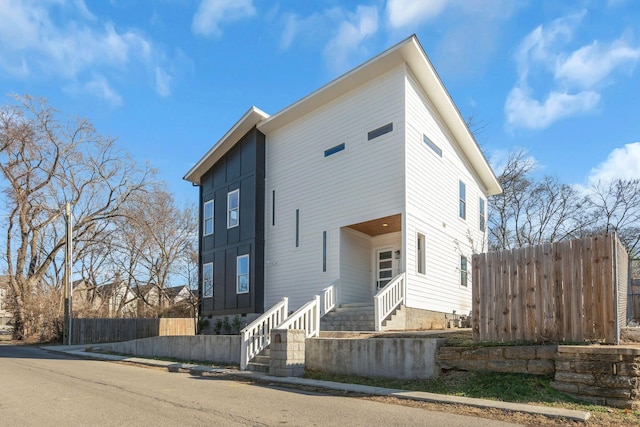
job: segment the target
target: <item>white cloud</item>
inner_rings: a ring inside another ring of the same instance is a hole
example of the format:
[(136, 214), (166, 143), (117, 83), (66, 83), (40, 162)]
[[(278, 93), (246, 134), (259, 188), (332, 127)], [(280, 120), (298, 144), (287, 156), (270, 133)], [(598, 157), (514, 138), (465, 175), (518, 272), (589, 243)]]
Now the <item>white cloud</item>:
[(115, 107), (122, 105), (122, 97), (111, 87), (106, 79), (102, 76), (97, 76), (84, 84), (84, 88), (88, 93), (92, 94), (97, 97), (104, 99), (108, 102)]
[[(622, 37), (611, 43), (603, 43), (597, 40), (588, 45), (572, 50), (568, 46), (586, 13), (585, 11), (555, 20), (547, 26), (539, 26), (527, 35), (520, 44), (515, 56), (519, 78), (505, 100), (505, 114), (508, 128), (543, 129), (562, 119), (573, 116), (587, 114), (595, 110), (599, 104), (601, 84), (611, 77), (615, 71), (624, 66), (633, 67), (640, 57), (640, 47), (634, 47)], [(530, 80), (548, 81), (548, 93), (536, 96), (530, 85)]]
[(623, 148), (616, 148), (611, 152), (606, 160), (596, 167), (591, 170), (588, 180), (590, 184), (596, 184), (600, 182), (604, 184), (608, 184), (616, 179), (640, 179), (640, 142), (626, 144)]
[(329, 42), (324, 50), (324, 54), (325, 58), (332, 68), (336, 70), (342, 70), (350, 65), (350, 57), (361, 49), (362, 42), (376, 33), (378, 29), (378, 11), (376, 7), (358, 6), (355, 12), (348, 15), (346, 19), (339, 24), (337, 33)]
[(155, 71), (156, 91), (160, 96), (165, 97), (169, 96), (171, 94), (171, 90), (170, 85), (173, 78), (160, 67), (156, 67)]
[[(75, 87), (74, 92), (83, 88), (92, 94), (106, 99), (113, 105), (121, 105), (122, 99), (112, 88), (104, 75), (123, 74), (131, 75), (132, 68), (141, 66), (153, 71), (162, 60), (153, 42), (135, 30), (118, 30), (112, 22), (99, 22), (98, 18), (89, 11), (84, 0), (62, 1), (23, 2), (16, 0), (0, 1), (0, 70), (15, 78), (60, 79), (66, 86)], [(66, 17), (60, 22), (53, 18), (62, 14)], [(101, 75), (99, 79), (94, 78), (95, 73)]]
[(548, 94), (543, 103), (532, 98), (527, 88), (519, 87), (514, 87), (507, 97), (505, 105), (505, 111), (508, 123), (514, 127), (520, 127), (530, 129), (538, 129), (547, 127), (556, 121), (576, 114), (590, 111), (598, 104), (600, 97), (598, 93), (587, 91), (576, 94), (571, 94), (553, 91)]
[(446, 7), (452, 1), (448, 0), (388, 0), (386, 10), (387, 19), (389, 26), (393, 29), (402, 29), (416, 25), (430, 20), (441, 14)]
[(202, 0), (193, 18), (192, 27), (192, 31), (196, 34), (204, 36), (213, 36), (218, 37), (222, 35), (222, 31), (219, 26), (224, 22), (235, 22), (256, 15), (256, 10), (253, 4), (253, 0)]
[(555, 73), (555, 77), (570, 85), (576, 85), (585, 88), (592, 87), (601, 82), (611, 74), (616, 69), (622, 66), (627, 65), (633, 66), (640, 57), (640, 47), (635, 48), (629, 45), (625, 40), (620, 39), (610, 44), (605, 44), (595, 41), (590, 45), (585, 46), (573, 52), (566, 58), (559, 58)]

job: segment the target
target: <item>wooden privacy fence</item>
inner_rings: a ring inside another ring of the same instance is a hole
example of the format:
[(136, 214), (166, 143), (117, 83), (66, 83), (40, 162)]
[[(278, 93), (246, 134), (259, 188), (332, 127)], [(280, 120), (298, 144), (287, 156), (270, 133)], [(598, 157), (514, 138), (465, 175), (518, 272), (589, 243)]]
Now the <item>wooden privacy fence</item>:
[(184, 335), (195, 335), (195, 323), (193, 318), (128, 318), (124, 319), (106, 318), (74, 318), (72, 322), (72, 344), (87, 344), (124, 341), (157, 336)]
[(595, 341), (610, 343), (618, 343), (620, 325), (626, 326), (628, 261), (626, 252), (615, 234), (610, 234), (511, 250), (473, 255), (472, 283), (473, 307), (472, 316), (474, 341), (506, 342), (521, 341), (544, 342), (572, 342)]

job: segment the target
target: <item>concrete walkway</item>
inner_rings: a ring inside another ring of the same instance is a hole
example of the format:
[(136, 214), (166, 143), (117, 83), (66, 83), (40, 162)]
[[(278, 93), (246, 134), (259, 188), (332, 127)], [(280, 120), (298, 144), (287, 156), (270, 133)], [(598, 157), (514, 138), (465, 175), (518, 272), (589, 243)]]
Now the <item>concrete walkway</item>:
[(214, 368), (206, 366), (134, 357), (86, 352), (88, 346), (82, 345), (76, 346), (43, 346), (44, 350), (72, 355), (78, 357), (100, 360), (124, 362), (163, 368), (171, 372), (186, 372), (194, 375), (223, 374), (260, 381), (328, 389), (362, 394), (394, 397), (400, 399), (441, 403), (468, 405), (481, 408), (494, 408), (509, 411), (519, 412), (556, 418), (563, 418), (577, 421), (586, 422), (591, 416), (590, 412), (580, 411), (561, 408), (539, 406), (491, 400), (403, 390), (317, 380), (294, 377), (276, 377), (256, 372), (242, 371), (226, 368)]

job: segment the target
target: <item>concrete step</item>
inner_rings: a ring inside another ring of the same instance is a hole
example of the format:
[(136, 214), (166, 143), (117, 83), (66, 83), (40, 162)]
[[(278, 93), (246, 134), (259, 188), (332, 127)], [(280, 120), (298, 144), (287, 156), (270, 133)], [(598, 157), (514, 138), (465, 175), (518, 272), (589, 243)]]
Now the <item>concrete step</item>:
[(360, 308), (364, 307), (373, 309), (374, 305), (370, 303), (366, 302), (362, 302), (358, 303), (354, 303), (340, 304), (338, 308)]
[(249, 371), (258, 372), (269, 373), (270, 366), (271, 365), (262, 363), (257, 363), (252, 361), (247, 363), (247, 370)]
[(375, 329), (374, 308), (370, 303), (352, 303), (348, 304), (344, 304), (324, 316), (321, 320), (321, 331), (372, 331)]
[(264, 364), (268, 366), (269, 366), (270, 362), (270, 356), (268, 355), (257, 355), (250, 361), (253, 363), (260, 364)]

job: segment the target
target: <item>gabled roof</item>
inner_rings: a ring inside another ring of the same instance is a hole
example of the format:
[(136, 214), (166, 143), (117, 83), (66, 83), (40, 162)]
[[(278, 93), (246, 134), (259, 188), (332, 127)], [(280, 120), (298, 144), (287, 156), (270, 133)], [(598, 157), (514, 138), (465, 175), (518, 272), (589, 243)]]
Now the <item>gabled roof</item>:
[(198, 163), (191, 168), (191, 170), (182, 178), (195, 184), (200, 184), (201, 177), (228, 151), (250, 130), (261, 121), (270, 116), (253, 105), (236, 123), (201, 159)]
[(392, 68), (403, 63), (407, 64), (437, 110), (449, 130), (458, 143), (490, 195), (500, 193), (502, 189), (496, 177), (461, 115), (415, 35), (413, 35), (361, 65), (350, 71), (270, 117), (253, 106), (215, 146), (185, 175), (184, 179), (199, 184), (201, 176), (252, 127), (257, 125), (258, 129), (266, 135), (296, 120), (388, 71)]

